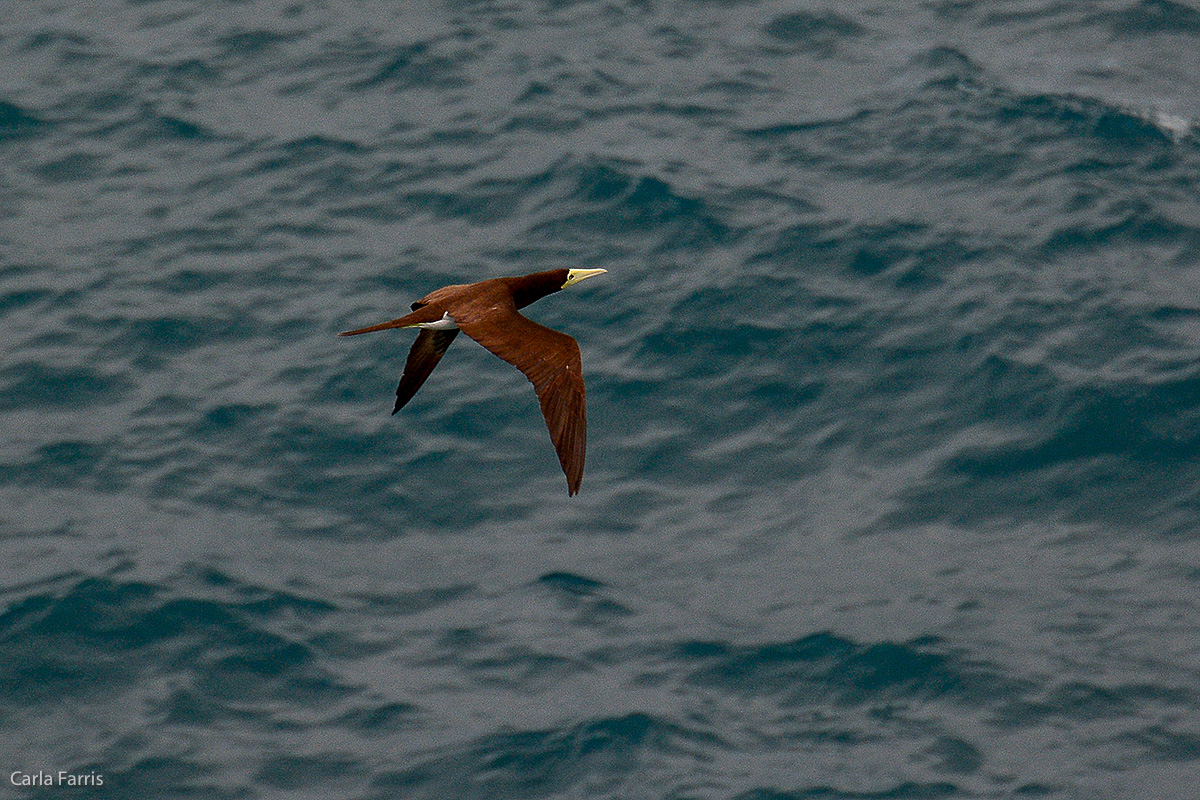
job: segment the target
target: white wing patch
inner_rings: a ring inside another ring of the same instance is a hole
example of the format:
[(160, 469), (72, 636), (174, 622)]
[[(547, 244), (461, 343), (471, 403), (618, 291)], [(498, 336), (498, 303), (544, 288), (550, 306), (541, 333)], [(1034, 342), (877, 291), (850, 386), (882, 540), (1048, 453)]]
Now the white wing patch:
[(445, 312), (440, 320), (429, 323), (420, 323), (415, 326), (419, 328), (438, 331), (454, 330), (458, 330), (459, 326), (449, 312)]

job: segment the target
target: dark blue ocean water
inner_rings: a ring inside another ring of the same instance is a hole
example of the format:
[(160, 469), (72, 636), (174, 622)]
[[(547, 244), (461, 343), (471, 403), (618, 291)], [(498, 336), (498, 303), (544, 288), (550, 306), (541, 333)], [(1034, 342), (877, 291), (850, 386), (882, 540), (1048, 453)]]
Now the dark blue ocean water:
[[(777, 800), (868, 798), (1200, 798), (1200, 196), (1200, 10), (1171, 0), (823, 3), (800, 0), (588, 2), (40, 1), (3, 4), (0, 34), (0, 797)], [(570, 499), (529, 385), (519, 373), (462, 336), (409, 407), (389, 416), (411, 330), (338, 340), (336, 332), (400, 316), (412, 301), (443, 285), (561, 267), (606, 268), (609, 273), (529, 307), (528, 315), (579, 340), (589, 393), (589, 454), (581, 495)], [(59, 772), (93, 779), (89, 787), (30, 783)]]

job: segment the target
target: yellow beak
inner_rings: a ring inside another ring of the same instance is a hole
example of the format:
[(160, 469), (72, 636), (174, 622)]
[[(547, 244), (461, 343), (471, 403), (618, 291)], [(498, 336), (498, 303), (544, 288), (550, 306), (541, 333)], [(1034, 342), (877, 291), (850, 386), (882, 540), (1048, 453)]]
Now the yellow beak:
[(564, 289), (586, 279), (606, 272), (608, 270), (602, 269), (573, 269), (568, 271), (568, 275), (566, 280), (562, 287)]

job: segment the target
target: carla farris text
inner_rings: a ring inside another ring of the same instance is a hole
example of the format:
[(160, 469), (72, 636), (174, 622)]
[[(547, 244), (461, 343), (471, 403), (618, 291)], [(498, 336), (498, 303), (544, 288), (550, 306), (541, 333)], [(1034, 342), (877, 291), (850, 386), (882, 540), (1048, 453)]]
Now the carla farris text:
[(65, 786), (69, 787), (104, 786), (104, 778), (102, 774), (95, 772), (81, 773), (70, 773), (62, 770), (55, 772), (41, 770), (36, 772), (29, 773), (20, 771), (12, 771), (9, 776), (10, 783), (15, 786)]

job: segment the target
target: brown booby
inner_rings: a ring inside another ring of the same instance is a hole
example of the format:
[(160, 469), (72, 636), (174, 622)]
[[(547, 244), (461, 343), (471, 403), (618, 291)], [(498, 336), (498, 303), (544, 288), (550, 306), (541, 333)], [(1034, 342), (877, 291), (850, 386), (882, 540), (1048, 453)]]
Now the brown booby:
[(572, 337), (529, 320), (517, 311), (548, 295), (607, 271), (603, 269), (559, 269), (517, 277), (503, 277), (470, 284), (445, 286), (412, 304), (412, 312), (395, 320), (339, 334), (349, 336), (394, 328), (422, 328), (410, 351), (396, 393), (395, 414), (416, 394), (460, 330), (497, 356), (518, 368), (532, 382), (568, 485), (569, 497), (579, 492), (583, 472), (586, 443), (585, 391), (579, 346)]

